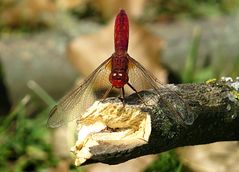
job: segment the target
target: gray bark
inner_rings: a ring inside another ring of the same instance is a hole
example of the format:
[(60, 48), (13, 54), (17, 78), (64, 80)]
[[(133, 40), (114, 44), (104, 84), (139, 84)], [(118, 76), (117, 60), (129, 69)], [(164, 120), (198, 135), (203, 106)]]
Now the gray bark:
[[(184, 146), (204, 144), (221, 141), (234, 141), (239, 140), (239, 82), (224, 82), (220, 81), (207, 84), (184, 84), (176, 86), (184, 101), (187, 102), (191, 110), (194, 115), (195, 119), (192, 125), (182, 125), (169, 118), (167, 113), (161, 113), (164, 112), (170, 112), (167, 106), (160, 104), (161, 100), (159, 100), (160, 107), (156, 106), (151, 110), (147, 111), (151, 114), (152, 130), (148, 143), (141, 146), (127, 149), (127, 144), (124, 149), (114, 147), (110, 147), (110, 145), (98, 146), (93, 147), (91, 150), (93, 157), (85, 162), (84, 164), (99, 162), (110, 164), (117, 164), (143, 155), (160, 153), (174, 148)], [(132, 101), (138, 102), (139, 97), (135, 94), (127, 98), (126, 103), (130, 101), (132, 104)], [(176, 101), (174, 93), (171, 97), (172, 101)], [(165, 91), (163, 87), (161, 91)], [(117, 101), (116, 97), (115, 101)]]

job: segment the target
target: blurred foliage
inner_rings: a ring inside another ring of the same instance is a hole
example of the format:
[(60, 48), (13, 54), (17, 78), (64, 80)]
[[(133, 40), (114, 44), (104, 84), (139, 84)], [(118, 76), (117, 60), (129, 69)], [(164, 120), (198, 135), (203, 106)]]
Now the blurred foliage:
[(151, 164), (144, 172), (177, 172), (184, 172), (183, 167), (178, 158), (174, 150), (172, 150), (167, 152), (161, 153), (158, 157), (158, 159)]
[[(2, 0), (0, 2), (0, 32), (6, 32), (17, 31), (25, 33), (39, 31), (49, 28), (53, 25), (56, 19), (57, 13), (62, 13), (63, 11), (75, 18), (82, 20), (83, 19), (90, 20), (101, 23), (105, 23), (107, 19), (103, 18), (103, 12), (93, 2), (89, 1), (85, 1), (84, 3), (80, 3), (80, 5), (75, 5), (74, 8), (67, 8), (67, 7), (63, 10), (57, 5), (57, 1), (45, 1), (41, 3), (36, 3), (32, 0), (27, 1), (25, 0), (16, 1), (14, 0)], [(198, 18), (219, 15), (228, 14), (238, 10), (239, 4), (239, 0), (210, 0), (206, 1), (196, 0), (191, 1), (187, 0), (173, 0), (169, 1), (165, 0), (151, 0), (147, 2), (144, 10), (140, 19), (143, 21), (153, 22), (158, 21), (168, 21), (176, 19), (183, 17), (192, 18)], [(3, 19), (2, 16), (6, 16)]]
[(16, 34), (23, 35), (31, 33), (39, 32), (43, 31), (50, 28), (49, 27), (49, 26), (38, 24), (40, 25), (35, 26), (31, 26), (26, 23), (22, 22), (21, 25), (16, 26), (12, 27), (6, 26), (1, 26), (1, 23), (0, 26), (0, 36), (1, 38), (1, 33), (4, 33), (6, 35), (8, 34), (9, 35), (13, 34), (18, 35)]
[(149, 21), (166, 20), (170, 20), (180, 18), (182, 17), (199, 18), (218, 15), (227, 14), (231, 13), (239, 9), (239, 0), (191, 0), (193, 1), (187, 0), (169, 0), (171, 1), (163, 0), (151, 0), (147, 5), (145, 10), (145, 14), (143, 17), (144, 20)]
[(27, 94), (19, 103), (10, 114), (8, 114), (5, 118), (1, 117), (0, 124), (0, 142), (1, 146), (0, 153), (0, 171), (37, 171), (49, 168), (54, 166), (57, 164), (57, 160), (53, 155), (50, 146), (50, 136), (48, 130), (45, 126), (44, 123), (48, 109), (45, 109), (36, 113), (37, 115), (33, 117), (27, 113), (27, 107), (32, 98)]
[(184, 72), (182, 77), (182, 81), (185, 83), (190, 83), (195, 82), (193, 83), (200, 82), (204, 82), (204, 81), (214, 77), (216, 76), (215, 71), (214, 72), (210, 66), (210, 59), (211, 58), (207, 57), (202, 67), (197, 67), (198, 51), (200, 44), (201, 36), (201, 32), (200, 28), (196, 27), (194, 30), (193, 37), (192, 41), (191, 46), (189, 49), (188, 57), (186, 58), (186, 62)]
[[(51, 107), (55, 102), (38, 84), (33, 81), (28, 82), (28, 86), (35, 94), (37, 96), (46, 103), (47, 107), (42, 109), (42, 108), (32, 112), (32, 106), (35, 102), (33, 101), (39, 102), (34, 99), (34, 96), (26, 95), (12, 111), (11, 113), (4, 117), (1, 113), (0, 115), (0, 142), (1, 146), (0, 153), (0, 171), (2, 172), (15, 171), (13, 172), (34, 171), (48, 171), (57, 166), (60, 160), (54, 155), (51, 149), (51, 134), (49, 130), (46, 125), (46, 120)], [(83, 172), (83, 168), (73, 166), (69, 167), (71, 172)]]
[(77, 8), (75, 8), (71, 10), (70, 9), (70, 14), (77, 19), (81, 20), (82, 19), (86, 20), (90, 20), (100, 23), (106, 23), (106, 21), (102, 16), (101, 12), (96, 8), (89, 3), (84, 4), (86, 5), (82, 5)]
[(53, 1), (45, 0), (41, 1), (29, 0), (18, 0), (20, 1), (12, 0), (1, 0), (0, 3), (0, 33), (3, 32), (9, 33), (9, 34), (17, 32), (18, 33), (27, 33), (38, 32), (48, 28), (53, 24), (55, 11), (54, 3)]
[[(209, 79), (214, 78), (218, 78), (222, 76), (228, 76), (228, 75), (233, 78), (236, 78), (238, 75), (239, 58), (235, 59), (234, 62), (234, 67), (231, 69), (225, 69), (215, 68), (218, 70), (213, 69), (211, 66), (211, 60), (210, 56), (205, 57), (203, 64), (199, 65), (198, 62), (199, 57), (200, 59), (198, 52), (200, 47), (201, 33), (201, 29), (197, 27), (194, 30), (193, 36), (191, 44), (191, 47), (189, 47), (189, 50), (185, 65), (184, 70), (181, 77), (183, 83), (197, 83), (204, 82)], [(218, 62), (221, 64), (228, 63), (228, 61), (226, 57), (222, 57), (222, 61)], [(225, 73), (224, 71), (229, 71)]]
[(194, 31), (192, 43), (191, 47), (189, 51), (190, 51), (186, 60), (185, 71), (184, 70), (183, 81), (186, 82), (192, 82), (194, 79), (195, 75), (195, 71), (196, 63), (200, 41), (201, 32), (199, 28), (195, 28)]
[[(171, 1), (163, 0), (149, 0), (146, 4), (143, 14), (144, 15), (140, 17), (143, 21), (147, 21), (168, 20), (180, 18), (180, 17), (199, 18), (211, 16), (229, 14), (239, 9), (239, 0), (210, 0), (206, 1), (196, 0), (169, 0)], [(100, 22), (106, 22), (102, 17), (102, 12), (98, 10), (93, 3), (88, 3), (85, 4), (73, 9), (71, 13), (79, 19), (88, 19)]]

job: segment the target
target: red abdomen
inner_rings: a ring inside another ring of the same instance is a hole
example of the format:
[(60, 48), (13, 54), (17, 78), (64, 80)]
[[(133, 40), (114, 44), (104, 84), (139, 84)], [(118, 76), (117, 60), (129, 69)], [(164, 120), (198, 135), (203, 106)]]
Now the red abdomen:
[(120, 10), (120, 11), (116, 18), (115, 22), (114, 39), (115, 46), (115, 50), (116, 54), (118, 52), (124, 51), (122, 52), (127, 52), (128, 47), (129, 29), (129, 24), (127, 15), (124, 10)]

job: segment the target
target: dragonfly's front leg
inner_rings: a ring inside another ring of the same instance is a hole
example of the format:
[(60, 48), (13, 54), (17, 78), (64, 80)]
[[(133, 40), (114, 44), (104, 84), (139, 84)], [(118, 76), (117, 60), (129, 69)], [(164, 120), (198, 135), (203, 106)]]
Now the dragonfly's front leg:
[(119, 98), (123, 104), (124, 107), (125, 105), (125, 91), (123, 86), (121, 89), (121, 96)]
[(137, 90), (129, 83), (126, 84), (129, 86), (134, 92), (135, 90), (135, 92), (144, 105), (146, 105), (147, 107), (147, 105), (143, 99), (139, 94)]

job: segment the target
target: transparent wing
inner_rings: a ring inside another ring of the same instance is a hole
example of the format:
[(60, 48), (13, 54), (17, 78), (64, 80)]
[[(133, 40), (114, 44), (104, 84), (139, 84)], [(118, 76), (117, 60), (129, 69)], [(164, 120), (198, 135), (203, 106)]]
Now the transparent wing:
[[(109, 58), (103, 62), (95, 71), (78, 86), (77, 86), (67, 93), (51, 111), (50, 114), (47, 124), (49, 127), (54, 128), (59, 127), (77, 118), (95, 101), (96, 97), (93, 93), (94, 88), (103, 83), (105, 87), (110, 87), (111, 85), (108, 79), (109, 73), (110, 75), (111, 58)], [(102, 91), (102, 95), (97, 95), (102, 97), (104, 93)]]
[[(170, 89), (162, 84), (151, 74), (138, 62), (134, 59), (132, 57), (128, 56), (129, 62), (129, 83), (138, 91), (144, 90), (147, 89), (154, 89), (154, 90), (159, 97), (160, 95), (160, 99), (163, 104), (167, 106), (170, 111), (166, 113), (170, 115), (169, 117), (175, 120), (176, 122), (189, 125), (193, 123), (194, 119), (194, 117), (190, 110), (190, 107), (185, 103), (181, 97), (177, 92)], [(170, 99), (170, 95), (173, 95), (174, 99), (174, 102)], [(164, 90), (164, 92), (159, 91)]]

